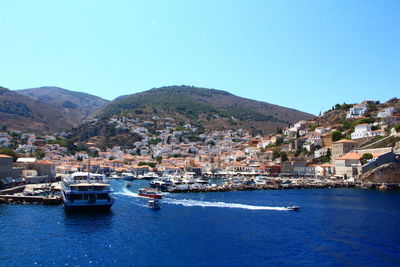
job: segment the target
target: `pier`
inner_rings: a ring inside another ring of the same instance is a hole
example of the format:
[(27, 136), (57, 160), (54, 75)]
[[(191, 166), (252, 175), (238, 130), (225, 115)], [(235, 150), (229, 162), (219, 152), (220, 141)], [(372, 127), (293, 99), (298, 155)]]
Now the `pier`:
[(54, 205), (58, 205), (62, 203), (62, 198), (59, 196), (28, 196), (8, 195), (0, 195), (0, 203), (7, 204), (35, 204)]
[(240, 191), (263, 190), (277, 190), (300, 189), (309, 189), (332, 188), (352, 188), (357, 187), (356, 183), (352, 182), (335, 182), (333, 183), (311, 184), (308, 183), (304, 184), (251, 184), (253, 185), (241, 184), (227, 183), (220, 185), (212, 186), (201, 188), (179, 188), (175, 187), (165, 190), (166, 192), (173, 193), (184, 193), (207, 192), (219, 192)]

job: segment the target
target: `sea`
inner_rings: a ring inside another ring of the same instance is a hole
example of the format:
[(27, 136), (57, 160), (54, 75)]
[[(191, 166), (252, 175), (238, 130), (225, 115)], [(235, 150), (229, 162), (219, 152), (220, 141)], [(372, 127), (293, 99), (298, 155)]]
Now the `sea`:
[[(126, 188), (126, 181), (112, 181), (116, 202), (109, 212), (87, 212), (73, 213), (65, 211), (63, 206), (27, 205), (0, 205), (0, 266), (278, 266), (400, 266), (400, 193), (358, 189), (304, 189), (202, 193), (166, 194), (158, 211), (147, 208), (147, 200), (136, 195), (138, 188), (147, 186), (149, 181), (134, 181), (132, 187)], [(300, 211), (288, 211), (284, 207), (292, 204), (301, 206)]]

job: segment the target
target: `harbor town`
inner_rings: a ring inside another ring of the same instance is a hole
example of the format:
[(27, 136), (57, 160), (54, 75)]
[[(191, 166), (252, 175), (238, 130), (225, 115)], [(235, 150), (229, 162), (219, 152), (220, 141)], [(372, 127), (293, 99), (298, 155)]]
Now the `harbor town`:
[[(398, 168), (400, 161), (400, 118), (395, 107), (390, 106), (364, 117), (372, 103), (367, 101), (347, 107), (346, 120), (355, 126), (345, 129), (342, 124), (327, 125), (314, 120), (307, 121), (302, 120), (283, 129), (277, 129), (275, 134), (261, 135), (239, 130), (206, 131), (190, 124), (177, 123), (170, 117), (155, 117), (146, 121), (136, 118), (118, 116), (108, 119), (107, 124), (117, 129), (122, 129), (140, 136), (140, 141), (135, 141), (124, 146), (100, 147), (95, 137), (86, 142), (71, 141), (67, 132), (46, 135), (20, 131), (4, 128), (0, 133), (0, 145), (3, 152), (14, 152), (0, 154), (0, 201), (4, 203), (37, 202), (32, 195), (43, 196), (52, 192), (51, 199), (56, 199), (62, 177), (71, 173), (82, 171), (105, 175), (111, 179), (138, 180), (148, 179), (151, 186), (167, 192), (211, 192), (245, 190), (269, 190), (303, 188), (325, 188), (350, 187), (375, 188), (384, 190), (399, 189)], [(57, 200), (40, 200), (47, 203), (57, 203)], [(99, 119), (93, 119), (87, 123), (97, 123)]]

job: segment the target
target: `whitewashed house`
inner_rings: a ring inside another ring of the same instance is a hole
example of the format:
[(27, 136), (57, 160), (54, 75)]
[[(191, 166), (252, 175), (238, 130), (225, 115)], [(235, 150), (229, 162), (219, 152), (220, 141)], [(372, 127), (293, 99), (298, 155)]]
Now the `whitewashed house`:
[(366, 104), (357, 104), (350, 108), (350, 109), (346, 116), (346, 118), (356, 118), (363, 115), (368, 109)]
[(365, 124), (360, 124), (356, 126), (355, 125), (355, 130), (351, 135), (351, 139), (356, 139), (369, 137), (380, 136), (384, 136), (385, 134), (386, 133), (382, 130), (372, 130), (370, 124), (364, 123)]
[(390, 116), (394, 114), (393, 113), (397, 110), (396, 109), (395, 107), (386, 107), (388, 108), (384, 108), (384, 109), (379, 111), (377, 115), (377, 117), (381, 118), (385, 118)]

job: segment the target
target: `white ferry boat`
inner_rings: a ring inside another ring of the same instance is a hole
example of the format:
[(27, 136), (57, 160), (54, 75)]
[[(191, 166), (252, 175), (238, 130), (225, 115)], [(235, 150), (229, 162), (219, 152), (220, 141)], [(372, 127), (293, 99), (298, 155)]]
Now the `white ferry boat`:
[(73, 209), (76, 208), (84, 208), (109, 209), (114, 204), (115, 200), (111, 195), (113, 191), (110, 186), (110, 182), (105, 175), (86, 172), (76, 172), (64, 177), (61, 184), (61, 191), (65, 207)]

